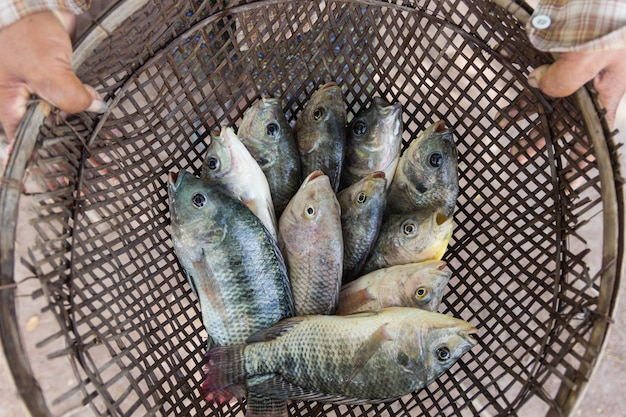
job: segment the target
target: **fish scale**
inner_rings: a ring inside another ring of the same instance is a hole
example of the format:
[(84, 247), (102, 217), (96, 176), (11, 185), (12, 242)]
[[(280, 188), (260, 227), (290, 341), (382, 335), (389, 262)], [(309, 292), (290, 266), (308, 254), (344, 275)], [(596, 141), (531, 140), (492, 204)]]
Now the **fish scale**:
[[(239, 201), (231, 197), (217, 185), (208, 183), (184, 171), (175, 178), (171, 177), (169, 186), (172, 239), (175, 251), (199, 300), (205, 328), (215, 343), (221, 345), (241, 343), (256, 331), (269, 327), (281, 319), (294, 315), (293, 300), (283, 258), (273, 239), (257, 217)], [(200, 195), (206, 197), (202, 208), (194, 207), (193, 197)]]
[(345, 151), (346, 134), (345, 130), (346, 122), (346, 110), (341, 89), (335, 82), (330, 82), (323, 85), (313, 93), (295, 122), (293, 130), (300, 156), (303, 177), (316, 170), (320, 170), (329, 177), (331, 185), (334, 191), (338, 191)]
[(342, 278), (343, 240), (341, 228), (340, 207), (327, 175), (318, 170), (307, 176), (299, 189), (290, 201), (279, 220), (278, 245), (285, 258), (294, 298), (297, 315), (316, 314), (331, 314), (336, 308)]
[(211, 349), (207, 358), (206, 377), (202, 388), (209, 400), (219, 398), (216, 394), (247, 377), (249, 388), (269, 398), (316, 400), (350, 404), (387, 401), (418, 390), (433, 381), (449, 368), (459, 358), (478, 343), (475, 338), (477, 329), (468, 322), (442, 314), (404, 307), (392, 307), (375, 312), (341, 316), (319, 315), (289, 318), (252, 336), (245, 345)]
[(266, 177), (269, 185), (275, 210), (276, 217), (279, 218), (282, 212), (301, 184), (301, 171), (300, 158), (292, 130), (282, 110), (281, 101), (277, 98), (262, 97), (245, 111), (237, 135), (256, 160)]

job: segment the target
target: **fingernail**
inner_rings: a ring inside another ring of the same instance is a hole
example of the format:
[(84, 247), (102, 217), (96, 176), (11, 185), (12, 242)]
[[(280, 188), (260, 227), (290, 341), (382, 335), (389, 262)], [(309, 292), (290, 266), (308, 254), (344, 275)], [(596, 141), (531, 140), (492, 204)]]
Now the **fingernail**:
[(106, 102), (105, 102), (99, 98), (95, 98), (90, 105), (86, 110), (86, 111), (95, 113), (99, 114), (103, 114), (104, 113), (108, 110), (108, 106)]
[(528, 76), (528, 83), (531, 87), (535, 88), (539, 88), (539, 81), (542, 77), (548, 66), (549, 65), (541, 65), (533, 70)]

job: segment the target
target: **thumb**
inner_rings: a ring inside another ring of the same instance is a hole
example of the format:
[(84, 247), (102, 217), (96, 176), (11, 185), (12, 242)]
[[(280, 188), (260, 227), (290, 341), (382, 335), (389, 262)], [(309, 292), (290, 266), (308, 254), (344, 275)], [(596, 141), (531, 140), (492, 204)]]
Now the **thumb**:
[(30, 86), (32, 92), (62, 110), (69, 113), (77, 113), (84, 110), (88, 111), (101, 113), (106, 110), (106, 105), (94, 88), (88, 85), (83, 84), (70, 67), (68, 62), (67, 66), (63, 65), (56, 70), (49, 72), (47, 78), (31, 81)]
[(610, 63), (594, 78), (594, 87), (598, 94), (599, 99), (606, 112), (605, 117), (609, 126), (613, 128), (617, 110), (620, 104), (622, 98), (626, 93), (626, 60), (625, 58), (626, 48), (607, 52), (607, 56), (612, 59)]
[(528, 79), (529, 84), (534, 87), (539, 89), (546, 94), (553, 97), (564, 97), (573, 93), (578, 89), (591, 80), (609, 63), (604, 53), (600, 52), (570, 52), (562, 54), (553, 64), (539, 66), (529, 74)]

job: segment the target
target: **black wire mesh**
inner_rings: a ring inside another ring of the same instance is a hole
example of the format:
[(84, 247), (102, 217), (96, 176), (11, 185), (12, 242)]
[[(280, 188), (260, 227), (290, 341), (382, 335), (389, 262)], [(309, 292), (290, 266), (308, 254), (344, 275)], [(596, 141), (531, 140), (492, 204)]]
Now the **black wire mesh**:
[[(103, 116), (82, 114), (57, 125), (48, 119), (42, 127), (31, 170), (46, 190), (34, 198), (36, 240), (26, 261), (37, 276), (61, 328), (45, 340), (64, 339), (67, 348), (53, 355), (69, 357), (79, 383), (58, 401), (77, 394), (99, 415), (242, 415), (244, 406), (235, 403), (219, 408), (200, 399), (199, 389), (206, 336), (198, 305), (182, 273), (171, 245), (166, 183), (169, 170), (199, 171), (210, 131), (221, 125), (237, 126), (244, 110), (263, 94), (281, 97), (288, 120), (293, 122), (313, 91), (322, 83), (335, 80), (343, 89), (349, 119), (375, 95), (403, 105), (405, 145), (429, 124), (441, 119), (454, 129), (459, 156), (460, 194), (455, 213), (455, 231), (445, 258), (453, 274), (441, 310), (479, 325), (481, 343), (435, 382), (419, 392), (385, 404), (346, 406), (300, 402), (289, 405), (291, 415), (426, 415), (530, 415), (530, 409), (544, 413), (567, 413), (562, 397), (585, 381), (599, 351), (592, 334), (600, 292), (600, 271), (596, 265), (590, 272), (589, 259), (601, 256), (586, 249), (582, 229), (589, 218), (602, 212), (601, 186), (588, 134), (579, 109), (570, 99), (548, 100), (526, 84), (528, 70), (550, 59), (532, 49), (518, 20), (488, 1), (281, 1), (231, 2), (201, 1), (148, 1), (100, 44), (77, 69), (80, 77), (103, 93), (110, 110)], [(526, 163), (517, 162), (517, 155), (536, 152)], [(534, 140), (542, 138), (547, 146), (539, 148)]]

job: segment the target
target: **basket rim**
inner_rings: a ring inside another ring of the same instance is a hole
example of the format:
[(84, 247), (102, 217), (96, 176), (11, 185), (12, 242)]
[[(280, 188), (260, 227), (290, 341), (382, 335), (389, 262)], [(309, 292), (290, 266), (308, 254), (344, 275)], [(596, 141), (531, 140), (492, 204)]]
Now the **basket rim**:
[[(0, 234), (0, 337), (9, 368), (19, 393), (31, 415), (35, 417), (52, 416), (24, 349), (16, 313), (16, 295), (17, 287), (14, 274), (15, 258), (15, 240), (22, 184), (30, 157), (34, 151), (37, 137), (45, 119), (53, 107), (42, 99), (31, 102), (17, 132), (13, 151), (9, 155), (0, 180), (0, 220), (4, 233)], [(611, 325), (610, 319), (615, 312), (623, 261), (623, 232), (622, 227), (623, 194), (616, 187), (613, 163), (609, 146), (611, 133), (592, 96), (586, 88), (582, 86), (575, 94), (575, 99), (589, 132), (593, 147), (600, 178), (602, 201), (603, 238), (600, 295), (596, 314), (608, 319), (594, 321), (589, 348), (585, 353), (585, 362), (581, 362), (583, 381), (570, 377), (578, 383), (573, 386), (561, 384), (555, 399), (564, 416), (574, 411), (588, 388), (590, 378), (605, 350)], [(108, 10), (106, 15), (91, 27), (74, 51), (72, 64), (76, 69), (89, 57), (90, 53), (132, 14), (146, 4), (149, 0), (121, 0), (119, 4)], [(533, 9), (522, 0), (489, 0), (514, 16), (521, 24), (527, 24)], [(361, 2), (374, 5), (387, 2), (377, 0), (361, 0)], [(546, 417), (556, 417), (557, 411), (551, 410)], [(253, 3), (270, 3), (276, 0), (261, 0)]]

